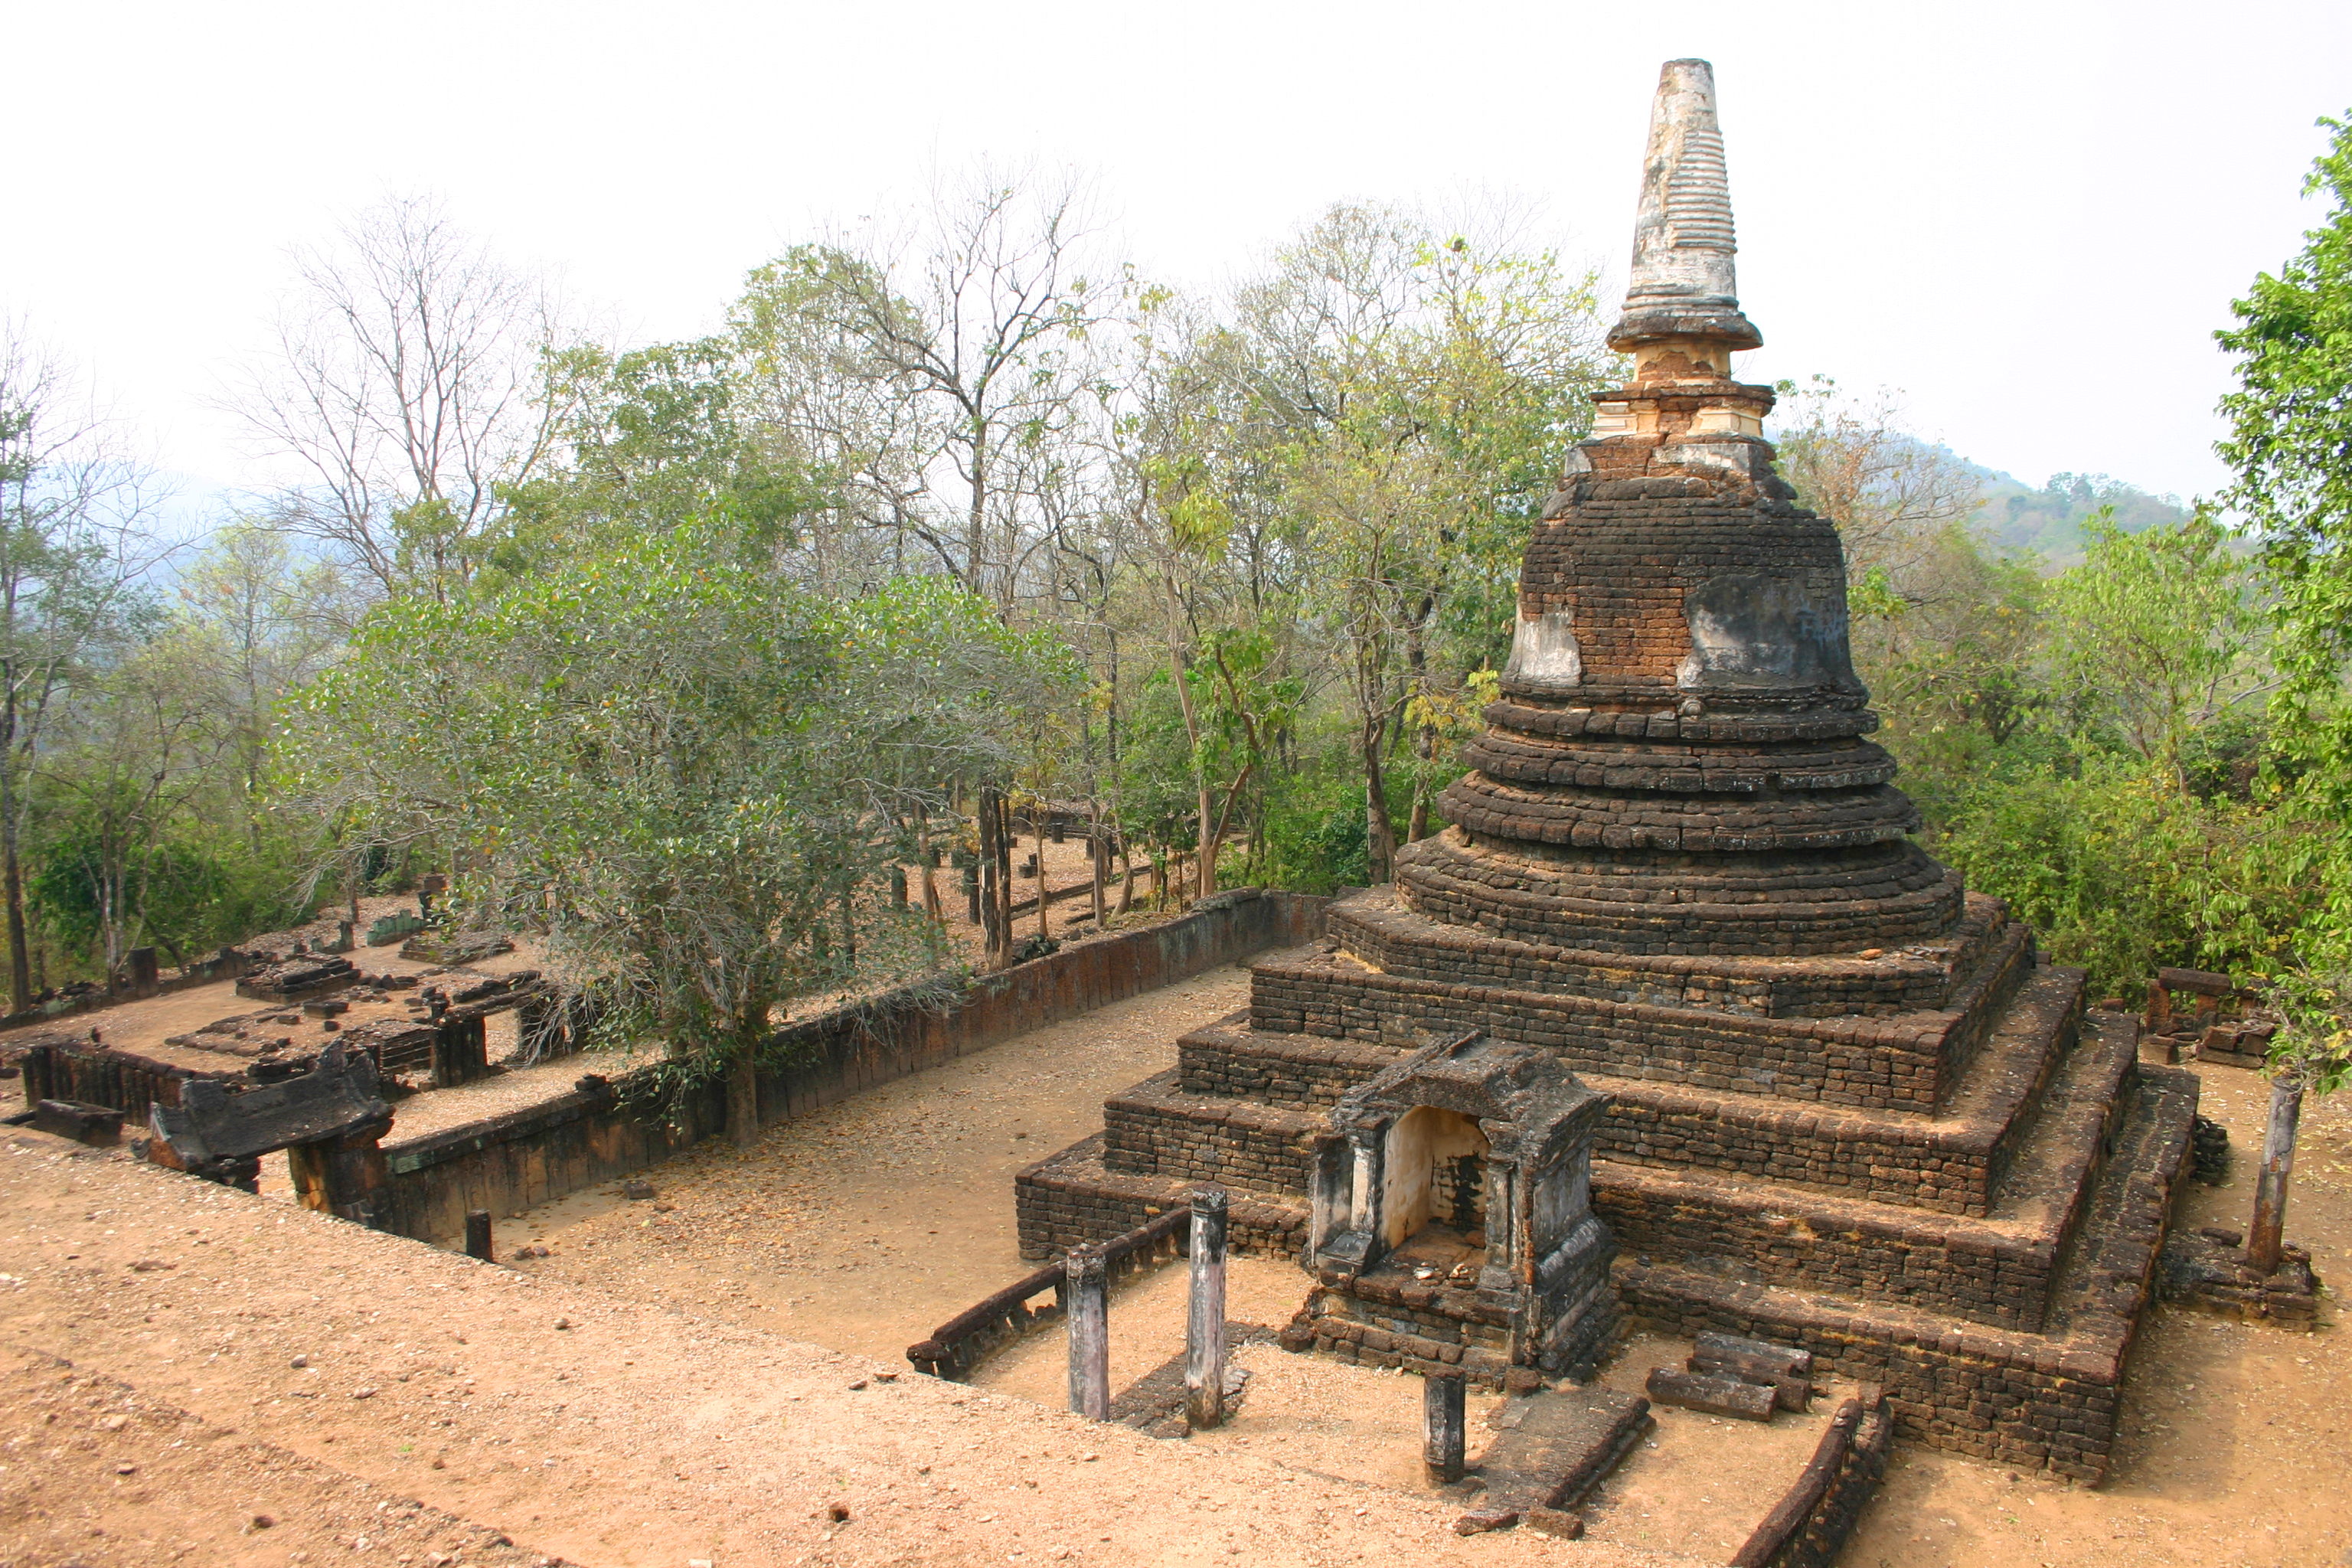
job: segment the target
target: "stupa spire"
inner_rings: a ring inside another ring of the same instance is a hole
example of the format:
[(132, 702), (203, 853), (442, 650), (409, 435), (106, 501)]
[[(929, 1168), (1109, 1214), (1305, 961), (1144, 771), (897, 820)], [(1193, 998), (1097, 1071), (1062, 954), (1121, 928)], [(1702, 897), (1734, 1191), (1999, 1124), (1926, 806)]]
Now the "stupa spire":
[(1610, 346), (1634, 353), (1644, 369), (1672, 342), (1691, 369), (1727, 374), (1728, 352), (1760, 346), (1761, 335), (1739, 310), (1736, 280), (1736, 237), (1711, 64), (1698, 58), (1665, 62), (1654, 98), (1636, 222), (1630, 285), (1621, 319), (1610, 335)]

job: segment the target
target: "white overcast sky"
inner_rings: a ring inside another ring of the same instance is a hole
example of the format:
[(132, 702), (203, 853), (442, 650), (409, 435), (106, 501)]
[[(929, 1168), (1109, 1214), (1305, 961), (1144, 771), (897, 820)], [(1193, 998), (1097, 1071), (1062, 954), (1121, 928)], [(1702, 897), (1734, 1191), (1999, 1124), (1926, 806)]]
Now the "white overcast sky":
[(11, 151), (0, 220), (0, 309), (75, 359), (158, 459), (205, 489), (260, 478), (207, 396), (257, 343), (289, 273), (285, 251), (388, 192), (432, 192), (511, 260), (549, 267), (639, 338), (707, 331), (749, 267), (824, 224), (889, 211), (973, 158), (1074, 165), (1090, 174), (1125, 246), (1152, 278), (1211, 287), (1335, 199), (1436, 200), (1477, 186), (1539, 202), (1549, 237), (1622, 276), (1649, 97), (1662, 59), (1694, 54), (1715, 61), (1740, 232), (1742, 300), (1769, 342), (1744, 368), (1751, 380), (1827, 372), (1853, 389), (1899, 388), (1915, 429), (2034, 483), (2066, 468), (2189, 495), (2221, 484), (2213, 407), (2229, 374), (2210, 336), (2256, 270), (2278, 267), (2319, 214), (2298, 187), (2324, 137), (2315, 118), (2352, 109), (2352, 5), (2331, 3), (1813, 4), (719, 4), (404, 0), (401, 5), (0, 0), (9, 86), (0, 93), (0, 137)]

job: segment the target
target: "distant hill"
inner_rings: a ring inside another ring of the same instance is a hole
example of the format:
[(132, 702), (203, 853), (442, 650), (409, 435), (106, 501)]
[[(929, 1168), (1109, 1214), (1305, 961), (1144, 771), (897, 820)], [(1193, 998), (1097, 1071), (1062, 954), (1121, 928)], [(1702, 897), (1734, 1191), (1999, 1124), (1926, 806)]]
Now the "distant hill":
[(2038, 490), (2008, 474), (1961, 462), (1984, 477), (1978, 521), (1995, 543), (2007, 549), (2034, 551), (2054, 566), (2072, 564), (2083, 556), (2082, 523), (2102, 507), (2113, 507), (2115, 521), (2127, 533), (2188, 519), (2190, 510), (2175, 496), (2153, 494), (2105, 475), (2056, 474)]

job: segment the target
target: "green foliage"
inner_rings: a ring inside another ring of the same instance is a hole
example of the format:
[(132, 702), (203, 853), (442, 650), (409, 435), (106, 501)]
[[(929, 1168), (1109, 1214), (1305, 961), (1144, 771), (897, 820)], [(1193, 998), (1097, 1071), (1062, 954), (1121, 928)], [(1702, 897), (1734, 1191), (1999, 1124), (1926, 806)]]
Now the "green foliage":
[(1267, 884), (1305, 892), (1328, 894), (1342, 887), (1362, 887), (1369, 882), (1367, 817), (1361, 783), (1351, 774), (1328, 769), (1299, 780), (1268, 806), (1264, 820), (1256, 872)]
[(2201, 513), (2182, 523), (2125, 535), (2105, 514), (2086, 523), (2086, 563), (2059, 577), (2052, 591), (2053, 687), (2073, 727), (2129, 748), (2154, 767), (2177, 773), (2189, 737), (2223, 714), (2254, 685), (2250, 656), (2256, 630), (2246, 564), (2229, 549), (2229, 535)]
[(2308, 1090), (2323, 1095), (2332, 1093), (2352, 1082), (2352, 971), (2295, 968), (2279, 975), (2270, 986), (2269, 1000), (2282, 1014), (2285, 1026), (2274, 1040), (2270, 1055), (2271, 1067), (2301, 1075)]
[(2305, 194), (2333, 198), (2323, 225), (2306, 233), (2304, 250), (2277, 272), (2257, 276), (2248, 296), (2231, 307), (2240, 324), (2216, 334), (2223, 347), (2240, 355), (2239, 388), (2221, 401), (2231, 434), (2217, 448), (2238, 475), (2226, 499), (2244, 514), (2260, 542), (2277, 605), (2276, 663), (2284, 681), (2276, 700), (2283, 731), (2313, 765), (2308, 778), (2335, 816), (2352, 820), (2352, 711), (2342, 700), (2344, 668), (2352, 652), (2352, 121), (2322, 120), (2332, 139), (2305, 182)]
[(394, 601), (368, 617), (345, 660), (298, 696), (288, 731), (295, 793), (354, 826), (352, 844), (440, 843), (462, 866), (457, 899), (471, 919), (541, 937), (555, 969), (598, 1000), (623, 1036), (653, 1035), (707, 1068), (761, 1047), (778, 1008), (799, 997), (938, 971), (943, 961), (934, 924), (877, 896), (887, 868), (908, 852), (905, 821), (916, 809), (943, 810), (950, 785), (1007, 776), (1015, 760), (1003, 735), (1015, 716), (1067, 687), (1074, 671), (1052, 638), (1013, 633), (960, 588), (908, 579), (859, 601), (828, 602), (736, 563), (740, 533), (707, 524), (651, 534), (575, 561), (476, 604)]

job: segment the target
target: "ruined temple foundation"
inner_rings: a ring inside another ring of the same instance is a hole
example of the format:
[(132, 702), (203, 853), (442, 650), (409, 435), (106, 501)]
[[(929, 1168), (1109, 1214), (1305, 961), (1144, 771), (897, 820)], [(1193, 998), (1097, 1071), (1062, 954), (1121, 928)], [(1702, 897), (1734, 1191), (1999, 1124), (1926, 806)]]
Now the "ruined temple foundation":
[[(1595, 437), (1578, 447), (1527, 552), (1514, 653), (1465, 777), (1442, 801), (1452, 827), (1402, 852), (1395, 881), (1335, 904), (1325, 940), (1255, 962), (1250, 1008), (1181, 1039), (1178, 1067), (1107, 1102), (1104, 1131), (1022, 1173), (1016, 1192), (1024, 1254), (1038, 1258), (1131, 1229), (1204, 1181), (1230, 1188), (1234, 1245), (1300, 1257), (1312, 1279), (1285, 1342), (1353, 1361), (1517, 1385), (1583, 1372), (1616, 1313), (1688, 1334), (1713, 1329), (1803, 1348), (1836, 1375), (1883, 1384), (1905, 1437), (2095, 1482), (2107, 1469), (2124, 1372), (2190, 1142), (2196, 1079), (2137, 1061), (2136, 1018), (2084, 1010), (2083, 973), (2042, 962), (2030, 931), (1923, 852), (1848, 654), (1843, 553), (1832, 524), (1797, 506), (1760, 434), (1771, 391), (1730, 380), (1730, 354), (1761, 342), (1733, 292), (1733, 227), (1709, 69), (1677, 60), (1662, 76), (1637, 223), (1633, 285), (1611, 342), (1633, 359), (1633, 380), (1599, 398)], [(1517, 1073), (1559, 1128), (1549, 1165), (1526, 1154), (1527, 1114), (1507, 1108), (1495, 1072)], [(1436, 1080), (1473, 1079), (1488, 1063), (1484, 1099)]]

